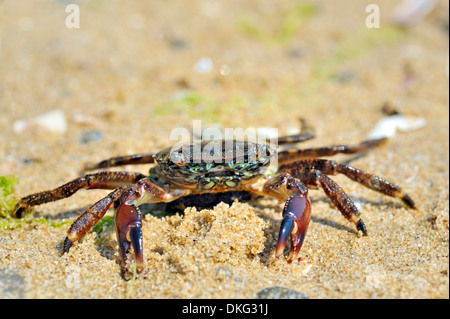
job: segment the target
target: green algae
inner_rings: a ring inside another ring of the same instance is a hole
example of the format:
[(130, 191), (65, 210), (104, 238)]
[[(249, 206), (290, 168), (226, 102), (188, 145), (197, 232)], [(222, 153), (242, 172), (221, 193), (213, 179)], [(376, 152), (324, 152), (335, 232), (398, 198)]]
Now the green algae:
[(10, 216), (16, 205), (18, 201), (17, 197), (14, 193), (14, 185), (18, 183), (19, 181), (17, 177), (12, 175), (7, 176), (0, 176), (0, 217), (6, 218)]

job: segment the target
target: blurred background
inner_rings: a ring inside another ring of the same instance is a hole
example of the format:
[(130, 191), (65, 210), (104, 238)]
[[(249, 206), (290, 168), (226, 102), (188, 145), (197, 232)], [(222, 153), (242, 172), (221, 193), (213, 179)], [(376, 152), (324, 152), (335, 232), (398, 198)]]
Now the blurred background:
[[(379, 28), (368, 28), (367, 20), (374, 22), (366, 8), (375, 1), (343, 1), (338, 4), (332, 1), (223, 1), (207, 0), (173, 1), (163, 4), (157, 1), (7, 1), (2, 4), (1, 108), (5, 113), (1, 120), (2, 132), (8, 132), (14, 122), (57, 110), (67, 123), (64, 139), (79, 139), (88, 125), (92, 135), (80, 138), (101, 140), (105, 146), (118, 136), (145, 149), (153, 136), (167, 137), (173, 127), (190, 126), (192, 119), (200, 119), (206, 125), (233, 127), (265, 126), (278, 128), (281, 132), (298, 126), (297, 117), (314, 118), (317, 129), (322, 130), (331, 120), (340, 119), (338, 136), (360, 132), (374, 121), (370, 111), (379, 110), (386, 102), (401, 111), (405, 108), (418, 113), (422, 106), (410, 104), (411, 94), (437, 78), (447, 82), (448, 52), (448, 1), (378, 1), (374, 4), (379, 8)], [(77, 29), (70, 7), (73, 2), (78, 8), (79, 24)], [(354, 119), (351, 112), (358, 112), (360, 118)], [(21, 133), (35, 129), (17, 128)]]
[(170, 133), (176, 127), (192, 128), (192, 119), (201, 120), (203, 126), (226, 128), (271, 127), (283, 134), (299, 132), (299, 117), (307, 119), (316, 130), (318, 143), (357, 142), (364, 138), (373, 126), (390, 112), (425, 117), (432, 104), (437, 106), (433, 112), (441, 122), (432, 127), (448, 127), (448, 1), (418, 0), (400, 1), (292, 1), (226, 1), (206, 0), (172, 1), (162, 4), (158, 1), (42, 1), (1, 1), (1, 45), (0, 86), (1, 174), (18, 173), (25, 164), (38, 161), (49, 168), (64, 162), (70, 173), (78, 161), (93, 161), (113, 155), (158, 150), (171, 144)]

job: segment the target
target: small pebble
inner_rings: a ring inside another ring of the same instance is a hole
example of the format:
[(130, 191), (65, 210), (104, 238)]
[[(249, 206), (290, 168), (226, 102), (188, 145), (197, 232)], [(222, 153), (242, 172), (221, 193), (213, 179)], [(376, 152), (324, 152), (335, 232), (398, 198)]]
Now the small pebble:
[(390, 102), (387, 102), (383, 105), (382, 110), (382, 111), (385, 115), (390, 116), (394, 115), (401, 114)]
[(332, 77), (333, 80), (338, 83), (348, 83), (353, 81), (357, 79), (357, 75), (356, 72), (349, 70), (345, 70), (337, 73)]
[(188, 47), (188, 43), (185, 40), (181, 39), (174, 39), (170, 41), (170, 47), (173, 49), (179, 50), (184, 49)]
[(194, 66), (194, 70), (198, 73), (207, 73), (211, 71), (213, 67), (213, 63), (211, 59), (208, 57), (202, 57), (196, 62)]
[(94, 130), (90, 130), (85, 132), (84, 132), (81, 137), (81, 143), (86, 144), (92, 142), (96, 142), (102, 139), (102, 132)]
[(287, 55), (292, 58), (300, 58), (304, 56), (305, 54), (305, 50), (302, 48), (291, 48), (287, 51)]
[(10, 269), (0, 268), (0, 299), (17, 299), (24, 298), (24, 288), (25, 282), (24, 278), (15, 271)]
[(25, 164), (31, 164), (35, 162), (35, 160), (31, 158), (26, 157), (22, 157), (21, 160), (22, 163)]
[(265, 288), (257, 293), (256, 298), (257, 299), (309, 299), (308, 295), (304, 293), (293, 290), (283, 287), (272, 287), (268, 288)]

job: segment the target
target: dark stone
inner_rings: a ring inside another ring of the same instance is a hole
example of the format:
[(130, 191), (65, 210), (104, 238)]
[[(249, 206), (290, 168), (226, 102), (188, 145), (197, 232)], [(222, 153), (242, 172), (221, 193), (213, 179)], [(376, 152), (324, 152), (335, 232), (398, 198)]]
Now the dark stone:
[(259, 299), (309, 299), (309, 297), (305, 294), (304, 293), (293, 290), (283, 287), (271, 287), (269, 288), (265, 288), (257, 293), (256, 298)]
[(24, 288), (25, 282), (24, 278), (20, 275), (14, 270), (10, 269), (0, 268), (0, 299), (19, 299), (24, 298)]
[(89, 130), (91, 131), (87, 131), (81, 135), (81, 142), (84, 144), (90, 143), (91, 142), (95, 142), (99, 141), (102, 137), (102, 132), (94, 130)]

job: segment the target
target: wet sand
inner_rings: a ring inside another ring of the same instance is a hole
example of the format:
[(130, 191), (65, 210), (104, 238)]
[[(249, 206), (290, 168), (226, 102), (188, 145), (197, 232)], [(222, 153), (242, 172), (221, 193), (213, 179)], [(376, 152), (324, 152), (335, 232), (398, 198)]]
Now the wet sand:
[[(3, 7), (0, 76), (0, 175), (16, 175), (20, 180), (15, 192), (20, 196), (52, 188), (79, 176), (84, 164), (119, 155), (158, 151), (174, 143), (168, 138), (175, 127), (192, 128), (193, 120), (201, 120), (203, 126), (226, 128), (271, 127), (286, 135), (298, 128), (298, 117), (306, 118), (316, 130), (316, 138), (298, 146), (307, 147), (361, 142), (378, 121), (387, 116), (382, 107), (387, 105), (404, 115), (425, 118), (427, 125), (418, 130), (396, 133), (386, 145), (351, 161), (351, 165), (383, 177), (402, 187), (416, 202), (418, 210), (407, 209), (400, 201), (378, 194), (342, 176), (332, 176), (358, 204), (370, 236), (362, 237), (319, 190), (310, 190), (313, 210), (311, 223), (301, 252), (302, 262), (286, 263), (287, 255), (275, 260), (274, 253), (284, 203), (266, 197), (245, 203), (221, 204), (210, 210), (187, 209), (183, 214), (163, 216), (144, 215), (145, 274), (126, 282), (121, 276), (116, 239), (109, 210), (104, 223), (88, 234), (64, 256), (60, 255), (68, 227), (87, 206), (109, 193), (103, 190), (81, 191), (65, 200), (39, 206), (22, 221), (5, 222), (0, 232), (0, 298), (249, 298), (279, 296), (298, 298), (449, 298), (449, 154), (448, 2), (440, 1), (435, 9), (416, 26), (400, 31), (388, 22), (396, 2), (377, 0), (382, 12), (380, 29), (365, 28), (366, 8), (370, 1), (342, 1), (319, 1), (301, 6), (292, 1), (278, 1), (276, 8), (271, 1), (194, 1), (163, 4), (156, 1), (80, 1), (80, 29), (68, 29), (65, 25), (67, 15), (64, 1), (0, 2)], [(15, 131), (14, 122), (38, 116), (59, 109), (67, 120), (67, 131), (54, 133), (32, 126), (21, 132)], [(125, 166), (126, 171), (148, 172), (149, 165)], [(347, 161), (349, 156), (335, 156), (337, 161)]]

